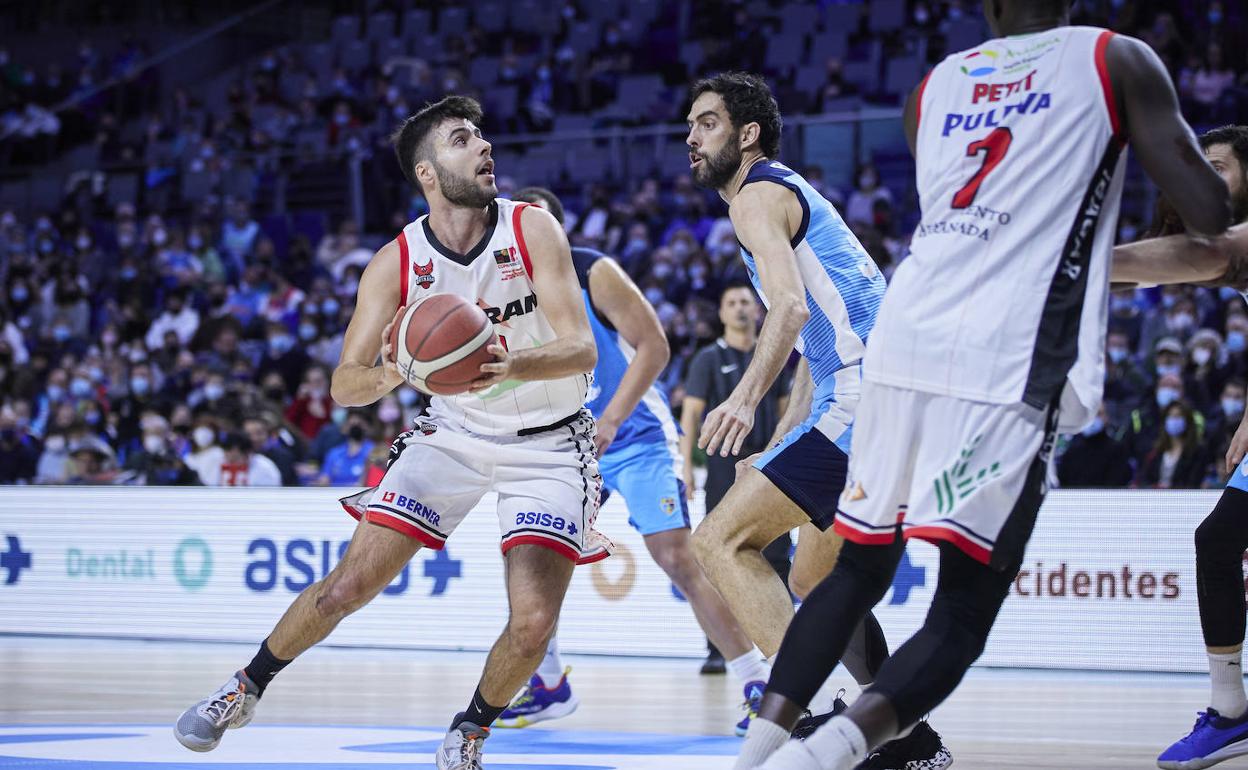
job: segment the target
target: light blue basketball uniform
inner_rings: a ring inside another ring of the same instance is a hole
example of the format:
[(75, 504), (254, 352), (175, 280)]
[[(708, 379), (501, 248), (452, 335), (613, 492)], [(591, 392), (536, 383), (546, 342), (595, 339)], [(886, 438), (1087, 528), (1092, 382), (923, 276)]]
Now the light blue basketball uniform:
[[(630, 514), (629, 522), (642, 536), (690, 526), (682, 475), (683, 461), (679, 451), (679, 433), (666, 396), (652, 384), (632, 413), (621, 425), (613, 441), (599, 460), (599, 469), (604, 481), (604, 495), (617, 491), (623, 496)], [(597, 419), (601, 416), (615, 393), (635, 352), (594, 305), (589, 290), (589, 269), (605, 255), (591, 249), (572, 248), (572, 256), (598, 352), (598, 358), (586, 405)]]
[[(774, 183), (793, 191), (803, 209), (803, 222), (791, 241), (805, 289), (809, 318), (800, 332), (796, 347), (809, 364), (815, 388), (810, 416), (761, 457), (754, 465), (804, 510), (821, 530), (831, 525), (845, 480), (854, 414), (860, 395), (861, 362), (886, 286), (883, 275), (831, 203), (810, 186), (802, 177), (777, 161), (755, 163), (743, 184)], [(753, 255), (743, 248), (742, 253), (751, 281), (766, 305), (768, 300), (758, 278)]]

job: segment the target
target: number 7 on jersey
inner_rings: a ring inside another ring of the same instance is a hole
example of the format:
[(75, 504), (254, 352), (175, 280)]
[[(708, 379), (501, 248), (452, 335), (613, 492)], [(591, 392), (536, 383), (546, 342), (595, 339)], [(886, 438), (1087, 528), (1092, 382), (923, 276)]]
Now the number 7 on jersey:
[(956, 209), (965, 209), (972, 205), (980, 187), (987, 176), (1004, 158), (1012, 142), (1012, 131), (1007, 127), (997, 127), (984, 138), (970, 143), (967, 148), (966, 155), (972, 157), (985, 150), (984, 160), (980, 168), (975, 174), (954, 196), (951, 208)]

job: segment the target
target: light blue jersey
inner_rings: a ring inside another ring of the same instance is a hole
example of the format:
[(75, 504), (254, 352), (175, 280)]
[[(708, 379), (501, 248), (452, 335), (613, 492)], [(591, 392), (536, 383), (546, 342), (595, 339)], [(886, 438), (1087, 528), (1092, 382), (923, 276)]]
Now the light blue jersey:
[[(630, 524), (644, 536), (690, 526), (682, 476), (683, 462), (679, 450), (679, 433), (666, 396), (652, 384), (634, 410), (620, 426), (613, 441), (599, 460), (599, 469), (604, 481), (604, 492), (619, 492), (627, 503)], [(596, 418), (600, 417), (618, 389), (635, 351), (593, 304), (589, 289), (589, 273), (594, 263), (603, 258), (603, 254), (590, 249), (572, 248), (572, 259), (582, 289), (588, 317), (598, 351), (598, 358), (586, 405)]]
[[(886, 285), (883, 275), (833, 206), (799, 175), (779, 162), (758, 162), (750, 170), (743, 185), (760, 182), (776, 183), (794, 192), (803, 209), (802, 225), (791, 241), (805, 288), (810, 317), (800, 333), (796, 348), (807, 359), (817, 389), (842, 369), (860, 364), (865, 350), (868, 334), (874, 325)], [(742, 253), (751, 281), (766, 305), (767, 299), (758, 278), (753, 255), (743, 248)]]

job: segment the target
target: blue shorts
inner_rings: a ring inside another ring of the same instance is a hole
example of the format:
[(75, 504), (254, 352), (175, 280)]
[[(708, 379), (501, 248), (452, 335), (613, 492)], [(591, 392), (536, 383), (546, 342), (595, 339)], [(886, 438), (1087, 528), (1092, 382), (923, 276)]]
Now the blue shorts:
[(1241, 491), (1248, 492), (1248, 475), (1245, 474), (1248, 469), (1248, 457), (1246, 457), (1231, 475), (1227, 483), (1227, 488), (1233, 488)]
[(691, 527), (683, 484), (677, 471), (681, 464), (678, 448), (664, 441), (641, 441), (622, 446), (611, 445), (599, 462), (599, 469), (604, 481), (604, 497), (611, 492), (618, 492), (624, 499), (630, 514), (629, 523), (643, 536), (670, 530)]
[(860, 368), (856, 366), (842, 370), (815, 389), (810, 417), (791, 431), (774, 447), (763, 454), (753, 465), (806, 513), (820, 530), (825, 530), (832, 525), (846, 480), (854, 412), (857, 406), (861, 381)]

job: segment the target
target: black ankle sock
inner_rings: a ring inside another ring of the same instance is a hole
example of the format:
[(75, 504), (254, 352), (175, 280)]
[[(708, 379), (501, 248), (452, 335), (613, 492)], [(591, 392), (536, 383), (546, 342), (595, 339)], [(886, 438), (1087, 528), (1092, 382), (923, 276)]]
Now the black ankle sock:
[(470, 722), (481, 727), (490, 727), (506, 708), (506, 706), (490, 706), (483, 698), (478, 687), (473, 696), (467, 709), (456, 716), (452, 725), (452, 730), (465, 722)]
[(292, 661), (277, 658), (271, 651), (266, 638), (262, 643), (253, 660), (245, 667), (244, 672), (258, 688), (257, 696), (262, 695), (267, 686), (278, 673)]

